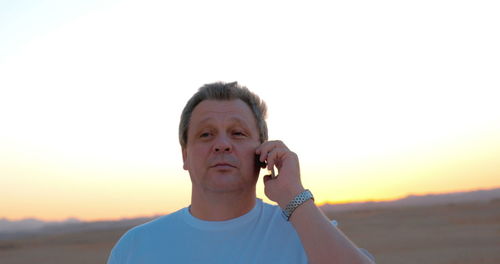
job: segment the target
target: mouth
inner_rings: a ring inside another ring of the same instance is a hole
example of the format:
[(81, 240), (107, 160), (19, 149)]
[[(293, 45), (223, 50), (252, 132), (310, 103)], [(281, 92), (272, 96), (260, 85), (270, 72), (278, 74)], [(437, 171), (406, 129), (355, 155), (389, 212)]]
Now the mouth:
[(235, 166), (229, 163), (217, 163), (213, 165), (212, 164), (211, 168), (224, 169), (236, 168)]

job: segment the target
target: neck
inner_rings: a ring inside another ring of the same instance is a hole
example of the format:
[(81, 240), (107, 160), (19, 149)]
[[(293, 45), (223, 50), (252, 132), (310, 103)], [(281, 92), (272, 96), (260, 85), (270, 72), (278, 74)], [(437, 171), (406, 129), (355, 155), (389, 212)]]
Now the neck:
[(192, 194), (190, 211), (193, 216), (200, 219), (208, 221), (223, 221), (233, 219), (241, 216), (249, 212), (255, 205), (256, 195), (254, 188), (245, 192), (240, 191), (216, 193), (210, 192), (198, 192), (193, 189)]

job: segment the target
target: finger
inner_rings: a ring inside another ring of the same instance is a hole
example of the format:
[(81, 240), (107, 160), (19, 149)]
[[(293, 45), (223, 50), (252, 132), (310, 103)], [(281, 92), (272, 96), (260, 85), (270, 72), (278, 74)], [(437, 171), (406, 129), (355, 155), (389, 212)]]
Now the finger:
[(260, 154), (267, 151), (267, 152), (272, 148), (276, 147), (277, 146), (281, 146), (286, 147), (282, 141), (276, 140), (274, 141), (267, 141), (263, 143), (259, 146), (256, 149), (256, 154)]
[(265, 143), (270, 143), (261, 147), (258, 152), (256, 150), (256, 154), (259, 155), (259, 160), (262, 162), (266, 161), (268, 158), (268, 154), (276, 147), (274, 144), (267, 142)]
[(276, 179), (278, 175), (276, 174), (274, 168), (273, 169), (272, 167), (271, 172), (272, 179)]
[(272, 142), (271, 141), (267, 141), (263, 143), (257, 147), (255, 153), (257, 154), (261, 154), (263, 149), (268, 145)]
[(272, 179), (274, 179), (278, 176), (275, 174), (274, 168), (272, 168), (269, 170), (267, 171), (269, 172)]
[(259, 156), (260, 154), (259, 159), (262, 163), (268, 159), (268, 153), (272, 151), (276, 148), (284, 148), (288, 150), (287, 146), (281, 141), (279, 140), (275, 140), (277, 141), (269, 141), (265, 142), (258, 147), (257, 148), (255, 153)]
[(284, 154), (288, 153), (288, 149), (284, 148), (275, 148), (275, 149), (268, 153), (267, 160), (267, 166), (270, 171), (275, 165), (279, 170), (281, 164), (281, 160)]

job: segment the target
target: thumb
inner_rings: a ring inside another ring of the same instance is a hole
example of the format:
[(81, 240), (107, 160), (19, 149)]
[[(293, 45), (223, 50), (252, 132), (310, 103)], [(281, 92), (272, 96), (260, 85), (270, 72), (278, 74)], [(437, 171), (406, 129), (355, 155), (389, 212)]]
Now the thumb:
[(270, 175), (265, 175), (263, 178), (264, 184), (265, 184), (270, 180), (272, 180), (272, 176)]

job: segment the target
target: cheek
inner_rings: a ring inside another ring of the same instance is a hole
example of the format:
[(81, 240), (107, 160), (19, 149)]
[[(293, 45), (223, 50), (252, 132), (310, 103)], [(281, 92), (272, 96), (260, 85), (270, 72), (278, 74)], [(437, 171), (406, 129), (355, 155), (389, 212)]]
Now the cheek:
[(244, 155), (243, 157), (247, 162), (244, 163), (248, 166), (247, 167), (254, 169), (252, 168), (256, 167), (256, 158), (255, 149), (257, 148), (251, 148), (249, 149), (242, 154)]
[(202, 166), (206, 160), (207, 156), (209, 153), (209, 148), (205, 146), (201, 145), (196, 145), (192, 147), (188, 153), (188, 157), (187, 159), (188, 163), (191, 167)]

